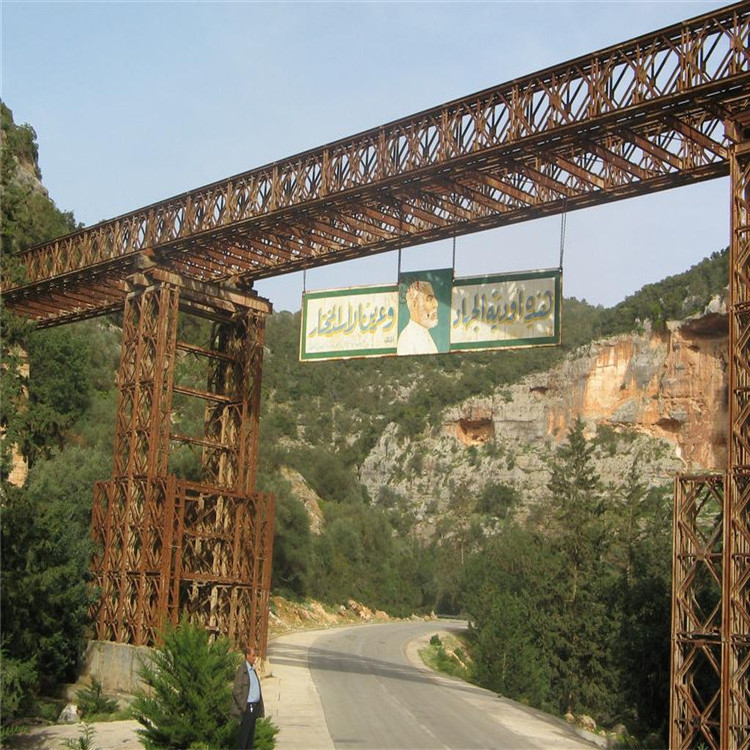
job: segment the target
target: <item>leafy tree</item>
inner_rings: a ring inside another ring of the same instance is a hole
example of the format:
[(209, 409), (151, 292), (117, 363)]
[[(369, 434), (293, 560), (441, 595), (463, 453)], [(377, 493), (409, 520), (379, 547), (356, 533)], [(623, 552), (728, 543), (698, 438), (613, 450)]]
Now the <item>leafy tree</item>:
[(646, 489), (639, 478), (637, 458), (632, 465), (621, 492), (623, 501), (617, 508), (620, 521), (615, 539), (618, 545), (621, 570), (617, 587), (619, 618), (619, 647), (616, 652), (621, 676), (622, 689), (634, 731), (642, 734), (657, 733), (665, 746), (668, 740), (667, 718), (669, 714), (671, 631), (671, 522), (672, 487)]
[(604, 498), (600, 486), (600, 478), (594, 469), (592, 457), (594, 446), (586, 441), (584, 434), (584, 425), (580, 417), (570, 429), (567, 442), (561, 446), (552, 465), (552, 475), (548, 486), (551, 494), (552, 521), (558, 542), (570, 565), (570, 589), (568, 595), (571, 602), (575, 602), (578, 592), (579, 578), (585, 567), (600, 559), (606, 536), (606, 528), (604, 522)]
[(0, 508), (2, 544), (0, 551), (4, 583), (0, 592), (3, 618), (2, 639), (3, 649), (10, 657), (34, 664), (39, 676), (38, 687), (47, 691), (60, 681), (74, 681), (75, 668), (84, 646), (84, 630), (92, 594), (87, 585), (91, 549), (89, 531), (94, 480), (105, 478), (109, 470), (109, 461), (100, 454), (78, 447), (73, 447), (32, 468), (27, 490), (6, 487), (6, 503)]
[(90, 402), (91, 390), (91, 335), (85, 328), (69, 327), (65, 329), (56, 328), (37, 332), (27, 340), (30, 372), (28, 408), (23, 411), (25, 439), (23, 443), (23, 452), (32, 464), (40, 455), (49, 455), (52, 447), (63, 447), (66, 431), (84, 411)]
[(309, 591), (312, 559), (312, 543), (309, 520), (304, 505), (291, 494), (289, 483), (278, 477), (272, 481), (264, 476), (263, 490), (274, 494), (276, 502), (272, 574), (272, 588), (277, 594), (305, 597)]
[(471, 617), (475, 678), (479, 683), (513, 699), (542, 708), (549, 708), (551, 695), (552, 669), (549, 659), (548, 626), (551, 572), (555, 570), (556, 562), (550, 546), (544, 538), (516, 524), (510, 524), (503, 534), (471, 557), (463, 572), (461, 600)]

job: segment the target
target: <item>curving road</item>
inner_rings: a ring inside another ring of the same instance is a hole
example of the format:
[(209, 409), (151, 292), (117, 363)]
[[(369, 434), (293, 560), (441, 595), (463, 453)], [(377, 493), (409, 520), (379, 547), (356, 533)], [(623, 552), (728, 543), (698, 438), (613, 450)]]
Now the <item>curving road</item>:
[[(270, 682), (263, 695), (271, 695), (271, 715), (281, 730), (277, 746), (279, 750), (296, 747), (376, 750), (397, 749), (458, 749), (587, 748), (594, 747), (559, 720), (460, 681), (440, 676), (423, 667), (416, 654), (418, 647), (438, 631), (465, 627), (461, 622), (432, 621), (361, 626), (282, 637), (270, 644), (270, 658), (279, 683)], [(303, 697), (295, 709), (295, 693)], [(316, 713), (323, 713), (324, 721), (318, 720)]]

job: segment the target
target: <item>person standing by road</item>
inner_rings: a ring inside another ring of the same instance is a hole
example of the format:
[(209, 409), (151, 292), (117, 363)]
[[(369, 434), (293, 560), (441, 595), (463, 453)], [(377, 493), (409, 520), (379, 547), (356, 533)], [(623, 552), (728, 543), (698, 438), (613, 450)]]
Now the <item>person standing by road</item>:
[(247, 645), (245, 649), (245, 661), (238, 667), (234, 680), (231, 711), (232, 718), (241, 719), (240, 724), (238, 747), (242, 750), (252, 750), (256, 723), (258, 718), (264, 716), (264, 709), (260, 682), (254, 667), (256, 656), (255, 647)]

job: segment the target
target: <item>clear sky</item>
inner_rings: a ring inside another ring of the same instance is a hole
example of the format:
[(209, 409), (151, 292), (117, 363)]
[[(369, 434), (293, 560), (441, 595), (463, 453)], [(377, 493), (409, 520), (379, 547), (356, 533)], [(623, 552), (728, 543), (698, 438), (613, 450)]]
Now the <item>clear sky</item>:
[[(59, 208), (73, 211), (78, 221), (90, 225), (180, 193), (414, 113), (720, 7), (725, 3), (681, 0), (552, 2), (47, 2), (0, 0), (2, 35), (2, 100), (12, 109), (16, 123), (30, 123), (37, 132), (43, 180)], [(564, 270), (564, 294), (610, 306), (646, 284), (683, 270), (729, 244), (729, 178), (568, 214)], [(460, 276), (557, 266), (561, 218), (555, 217), (459, 238), (456, 245), (456, 275)], [(392, 253), (308, 271), (304, 282), (307, 290), (397, 281), (398, 254)], [(299, 310), (304, 276), (298, 272), (259, 283), (256, 288), (279, 309)], [(450, 241), (402, 250), (402, 270), (450, 267), (453, 258)]]

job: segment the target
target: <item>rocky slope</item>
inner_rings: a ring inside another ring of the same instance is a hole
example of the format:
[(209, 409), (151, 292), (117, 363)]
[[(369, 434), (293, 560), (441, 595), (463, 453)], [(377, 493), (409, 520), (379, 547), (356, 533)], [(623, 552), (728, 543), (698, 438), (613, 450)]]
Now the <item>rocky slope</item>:
[(596, 342), (577, 350), (554, 369), (528, 377), (489, 396), (472, 399), (443, 411), (442, 427), (413, 441), (400, 440), (397, 425), (389, 425), (362, 466), (360, 478), (373, 499), (381, 496), (384, 486), (403, 498), (424, 530), (463, 495), (477, 496), (489, 485), (502, 485), (515, 491), (527, 512), (544, 497), (549, 476), (549, 460), (577, 417), (584, 421), (588, 437), (596, 440), (596, 466), (603, 480), (614, 488), (621, 484), (634, 461), (643, 481), (650, 485), (670, 483), (675, 473), (721, 470), (726, 462), (728, 325), (725, 310), (715, 302), (710, 311), (700, 317), (668, 325), (664, 331), (645, 330)]

